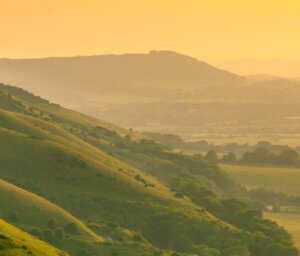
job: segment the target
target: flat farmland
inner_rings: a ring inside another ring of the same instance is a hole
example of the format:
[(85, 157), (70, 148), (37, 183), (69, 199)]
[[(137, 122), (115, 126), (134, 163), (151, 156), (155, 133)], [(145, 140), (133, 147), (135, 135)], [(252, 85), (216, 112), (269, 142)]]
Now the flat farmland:
[(248, 188), (258, 188), (260, 187), (272, 189), (277, 192), (282, 192), (291, 195), (300, 196), (300, 168), (286, 168), (264, 167), (246, 166), (232, 165), (228, 165), (220, 164), (220, 167), (227, 172), (239, 183), (244, 185)]

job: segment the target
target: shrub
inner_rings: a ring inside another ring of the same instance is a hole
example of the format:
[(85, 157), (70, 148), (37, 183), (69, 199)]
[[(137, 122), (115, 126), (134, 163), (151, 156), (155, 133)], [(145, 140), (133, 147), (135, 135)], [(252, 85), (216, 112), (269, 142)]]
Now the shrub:
[(106, 224), (108, 228), (116, 230), (114, 229), (117, 229), (119, 226), (119, 224), (114, 222), (109, 222)]
[(73, 223), (68, 223), (70, 224), (67, 224), (64, 228), (67, 233), (75, 235), (80, 233), (79, 232), (77, 225)]
[(36, 228), (32, 229), (29, 233), (33, 236), (37, 237), (38, 238), (42, 238), (42, 234), (40, 230)]
[(47, 224), (48, 228), (53, 229), (55, 229), (57, 226), (57, 220), (54, 218), (50, 218)]
[(55, 242), (55, 238), (52, 230), (50, 229), (46, 229), (44, 230), (43, 231), (43, 239), (47, 242), (51, 243)]
[(61, 240), (62, 239), (64, 238), (64, 230), (60, 227), (56, 229), (55, 234), (57, 238)]

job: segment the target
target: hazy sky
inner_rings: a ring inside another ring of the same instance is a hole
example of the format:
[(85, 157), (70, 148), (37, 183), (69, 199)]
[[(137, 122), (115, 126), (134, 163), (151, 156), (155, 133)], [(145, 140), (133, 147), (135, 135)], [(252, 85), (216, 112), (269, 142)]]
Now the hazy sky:
[(294, 0), (146, 0), (96, 0), (0, 0), (0, 57), (20, 58), (29, 57), (84, 55), (113, 53), (146, 52), (153, 49), (160, 50), (169, 49), (203, 59), (269, 58), (290, 59), (300, 60), (300, 0)]

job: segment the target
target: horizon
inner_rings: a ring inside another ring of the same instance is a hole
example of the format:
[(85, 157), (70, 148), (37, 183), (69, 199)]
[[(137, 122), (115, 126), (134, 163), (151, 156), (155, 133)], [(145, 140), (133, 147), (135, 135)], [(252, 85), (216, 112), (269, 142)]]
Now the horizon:
[(148, 55), (152, 52), (167, 52), (189, 57), (197, 60), (201, 62), (206, 63), (219, 69), (223, 70), (242, 76), (268, 75), (290, 79), (299, 78), (300, 76), (300, 72), (298, 71), (300, 66), (300, 60), (293, 59), (265, 58), (247, 58), (225, 59), (203, 59), (180, 52), (166, 49), (162, 50), (153, 49), (145, 52), (136, 52), (114, 53), (99, 54), (81, 55), (71, 55), (53, 56), (37, 57), (15, 58), (0, 58), (0, 60), (12, 60), (10, 61), (18, 60), (41, 60), (45, 59), (66, 58), (94, 57), (107, 56), (115, 56), (138, 55)]
[(167, 49), (178, 52), (204, 60), (217, 60), (258, 58), (267, 59), (295, 59), (300, 60), (300, 54), (297, 50), (300, 42), (297, 29), (300, 25), (298, 14), (300, 10), (300, 2), (293, 0), (283, 1), (246, 1), (242, 2), (234, 0), (224, 1), (220, 0), (206, 1), (156, 1), (149, 2), (132, 0), (125, 2), (116, 0), (108, 2), (104, 1), (78, 1), (62, 0), (44, 1), (30, 0), (25, 2), (18, 0), (2, 0), (0, 6), (0, 23), (7, 25), (2, 27), (2, 43), (0, 51), (0, 58), (22, 59), (27, 58), (38, 58), (50, 56), (102, 55), (109, 53), (121, 54), (125, 53), (146, 52), (150, 49)]

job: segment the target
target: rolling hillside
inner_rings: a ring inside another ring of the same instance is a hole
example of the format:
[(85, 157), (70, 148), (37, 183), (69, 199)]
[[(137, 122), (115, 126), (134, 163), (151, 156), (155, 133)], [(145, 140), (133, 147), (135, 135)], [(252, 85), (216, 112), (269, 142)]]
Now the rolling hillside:
[[(281, 251), (280, 255), (298, 255), (289, 234), (274, 223), (264, 219), (241, 202), (223, 199), (225, 195), (237, 193), (238, 189), (229, 177), (215, 165), (196, 158), (170, 152), (158, 144), (132, 131), (119, 128), (44, 101), (22, 90), (3, 86), (5, 90), (1, 98), (3, 109), (0, 113), (0, 178), (10, 183), (47, 200), (53, 204), (40, 202), (41, 206), (47, 204), (47, 210), (42, 214), (44, 219), (48, 219), (48, 214), (54, 204), (68, 212), (99, 234), (103, 225), (111, 230), (104, 235), (114, 232), (117, 239), (119, 232), (127, 229), (134, 234), (131, 242), (124, 242), (121, 238), (111, 241), (90, 243), (83, 239), (76, 239), (77, 231), (72, 228), (67, 228), (73, 237), (69, 235), (64, 238), (60, 246), (65, 246), (71, 254), (78, 255), (79, 249), (85, 249), (91, 254), (137, 255), (148, 252), (152, 255), (170, 255), (174, 252), (203, 255), (257, 255), (268, 256), (270, 251), (276, 248)], [(15, 187), (4, 182), (6, 193), (12, 188), (15, 196), (19, 190)], [(174, 177), (179, 182), (170, 184)], [(28, 219), (32, 226), (35, 220)], [(74, 243), (71, 249), (70, 240)]]
[(103, 242), (104, 240), (88, 229), (84, 224), (64, 210), (59, 207), (36, 195), (8, 183), (0, 179), (0, 211), (3, 218), (14, 223), (16, 226), (21, 227), (29, 231), (35, 228), (40, 228), (42, 227), (47, 228), (51, 219), (55, 219), (57, 227), (71, 223), (75, 224), (78, 230), (78, 234), (95, 242)]
[(2, 220), (0, 220), (0, 256), (23, 256), (27, 255), (38, 256), (67, 256), (68, 254), (58, 250), (48, 244), (37, 239), (29, 235), (10, 225)]

